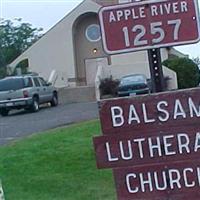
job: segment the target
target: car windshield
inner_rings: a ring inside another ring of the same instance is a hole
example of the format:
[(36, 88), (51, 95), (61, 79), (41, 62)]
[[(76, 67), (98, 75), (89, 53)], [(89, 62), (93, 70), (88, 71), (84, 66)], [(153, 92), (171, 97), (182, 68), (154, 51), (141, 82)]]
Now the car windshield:
[(22, 78), (18, 78), (14, 79), (15, 78), (10, 78), (8, 79), (4, 79), (0, 80), (0, 91), (6, 91), (15, 90), (22, 89), (24, 86), (24, 82)]
[(123, 85), (126, 84), (124, 85), (135, 83), (146, 83), (146, 78), (144, 76), (140, 75), (135, 75), (131, 76), (123, 77), (121, 80), (121, 84)]

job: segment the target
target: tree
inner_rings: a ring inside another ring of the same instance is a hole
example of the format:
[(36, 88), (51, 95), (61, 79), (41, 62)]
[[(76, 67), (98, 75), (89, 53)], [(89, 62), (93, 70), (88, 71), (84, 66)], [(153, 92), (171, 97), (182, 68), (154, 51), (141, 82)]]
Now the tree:
[(200, 78), (200, 72), (198, 66), (195, 62), (188, 58), (172, 58), (174, 59), (169, 59), (163, 62), (163, 65), (171, 69), (177, 73), (178, 85), (179, 89), (181, 89), (195, 87), (199, 84)]
[(42, 31), (41, 27), (40, 29), (36, 28), (32, 28), (32, 25), (29, 23), (22, 23), (21, 19), (17, 19), (13, 21), (9, 20), (4, 20), (0, 21), (0, 71), (2, 71), (2, 68), (6, 69), (6, 66), (19, 56), (22, 53), (35, 42), (42, 36), (41, 31)]
[(198, 66), (200, 69), (200, 57), (197, 57), (192, 59)]

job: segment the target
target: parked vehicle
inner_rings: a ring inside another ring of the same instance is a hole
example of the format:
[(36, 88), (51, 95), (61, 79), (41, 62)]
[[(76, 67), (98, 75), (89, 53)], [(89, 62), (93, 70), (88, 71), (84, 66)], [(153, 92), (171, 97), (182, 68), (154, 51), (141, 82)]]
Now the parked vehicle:
[(37, 112), (39, 109), (39, 105), (45, 103), (50, 102), (52, 107), (53, 106), (57, 106), (58, 102), (58, 95), (57, 91), (51, 84), (46, 82), (43, 78), (38, 76), (39, 75), (25, 75), (21, 76), (17, 76), (7, 77), (3, 79), (0, 80), (0, 114), (3, 116), (7, 116), (10, 110), (15, 109), (20, 109), (25, 108), (23, 109), (29, 110), (33, 112)]
[(145, 75), (141, 74), (135, 74), (131, 75), (125, 76), (121, 78), (120, 83), (118, 89), (118, 96), (128, 96), (142, 94), (146, 94), (150, 92), (150, 89), (148, 84), (147, 77)]

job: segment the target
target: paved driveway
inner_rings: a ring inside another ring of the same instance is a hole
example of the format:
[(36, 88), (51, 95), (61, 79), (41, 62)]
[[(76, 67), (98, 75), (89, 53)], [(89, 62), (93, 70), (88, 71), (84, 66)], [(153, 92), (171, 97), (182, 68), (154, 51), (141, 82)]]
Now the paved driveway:
[(91, 103), (78, 103), (74, 104), (60, 105), (56, 107), (46, 107), (42, 108), (39, 112), (35, 113), (29, 113), (24, 111), (20, 111), (11, 113), (8, 117), (0, 117), (0, 145), (5, 144), (12, 140), (35, 133), (68, 124), (74, 123), (82, 121), (87, 120), (98, 118), (98, 107), (96, 101)]

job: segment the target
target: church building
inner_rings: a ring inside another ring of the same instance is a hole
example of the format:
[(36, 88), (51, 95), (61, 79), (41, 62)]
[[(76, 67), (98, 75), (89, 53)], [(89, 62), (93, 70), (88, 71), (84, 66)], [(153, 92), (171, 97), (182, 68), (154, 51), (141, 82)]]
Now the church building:
[[(35, 43), (10, 64), (11, 67), (16, 67), (18, 63), (27, 60), (28, 62), (28, 67), (29, 71), (38, 73), (45, 78), (52, 81), (57, 87), (72, 87), (92, 86), (98, 89), (99, 84), (99, 80), (112, 76), (114, 79), (118, 79), (125, 75), (132, 74), (144, 74), (150, 79), (150, 75), (147, 51), (142, 51), (111, 55), (106, 54), (102, 45), (101, 32), (99, 24), (98, 13), (102, 6), (127, 2), (129, 0), (85, 0), (62, 19), (46, 33)], [(164, 76), (170, 78), (169, 89), (177, 89), (177, 80), (175, 72), (163, 66), (163, 70)], [(161, 51), (162, 60), (165, 60), (171, 56), (183, 56), (181, 53), (172, 48), (163, 48)]]

